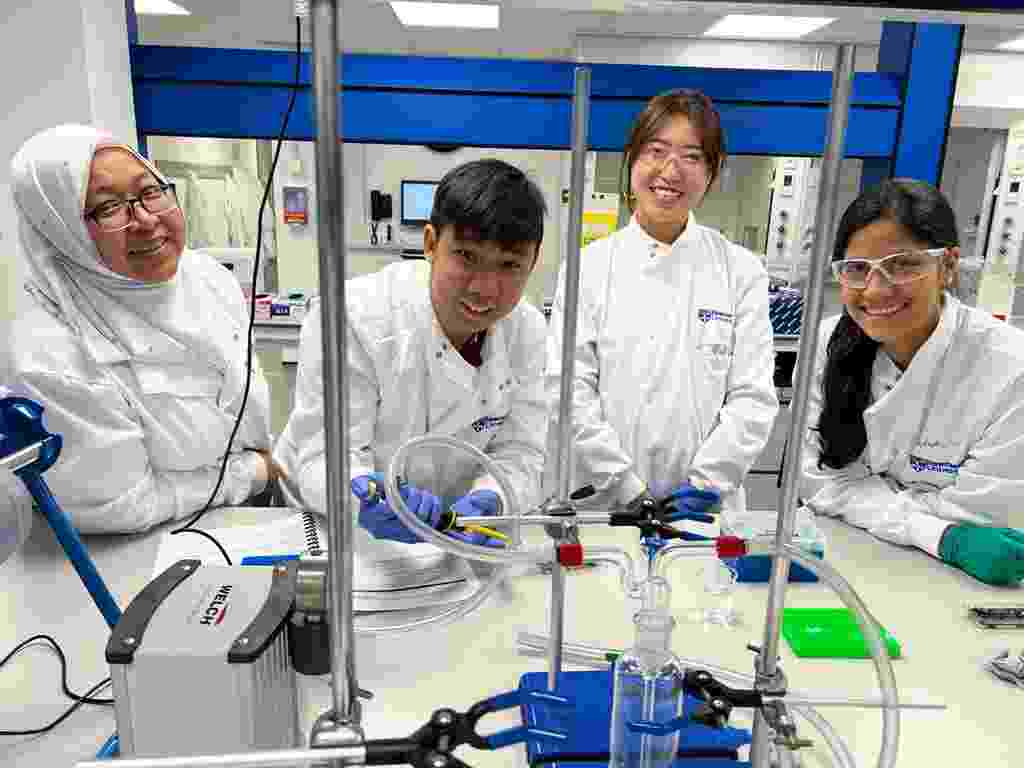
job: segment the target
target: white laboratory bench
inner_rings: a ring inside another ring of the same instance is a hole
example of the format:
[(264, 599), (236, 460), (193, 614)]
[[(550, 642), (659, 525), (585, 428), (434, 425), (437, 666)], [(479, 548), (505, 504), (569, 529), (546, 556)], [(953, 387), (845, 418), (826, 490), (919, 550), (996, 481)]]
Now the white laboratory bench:
[[(946, 711), (904, 711), (899, 766), (1008, 766), (1018, 764), (1024, 749), (1024, 731), (1018, 721), (1024, 693), (991, 677), (979, 667), (986, 654), (1005, 646), (1020, 650), (1024, 633), (979, 631), (965, 619), (965, 607), (972, 602), (1024, 602), (1023, 591), (991, 589), (919, 552), (897, 548), (835, 521), (824, 520), (829, 560), (853, 583), (877, 618), (903, 643), (904, 658), (893, 663), (903, 699), (947, 702)], [(517, 686), (521, 673), (544, 670), (543, 660), (516, 657), (512, 644), (516, 629), (545, 630), (548, 612), (549, 578), (532, 574), (512, 580), (497, 599), (454, 626), (385, 638), (357, 638), (357, 682), (376, 696), (364, 705), (364, 723), (368, 737), (403, 736), (424, 722), (434, 708), (445, 704), (463, 710), (475, 701)], [(80, 692), (109, 674), (103, 656), (108, 631), (44, 521), (38, 518), (28, 545), (0, 568), (5, 589), (0, 604), (7, 620), (0, 625), (0, 651), (5, 652), (34, 633), (51, 633), (68, 655), (70, 688)], [(630, 643), (632, 607), (623, 599), (616, 572), (587, 568), (568, 577), (566, 639), (615, 647)], [(59, 693), (59, 663), (50, 651), (32, 649), (14, 658), (0, 673), (0, 729), (21, 730), (48, 723), (70, 704)], [(0, 737), (0, 764), (12, 768), (60, 768), (91, 757), (115, 728), (112, 708), (86, 706), (46, 737)], [(736, 628), (709, 628), (681, 619), (672, 640), (678, 654), (749, 672), (753, 661), (746, 643), (762, 644), (766, 585), (740, 585), (734, 599), (744, 623)], [(99, 569), (122, 607), (148, 582), (160, 531), (142, 535), (86, 538)], [(793, 689), (858, 696), (876, 691), (870, 660), (799, 660), (782, 643), (782, 665)], [(880, 733), (879, 711), (832, 708), (821, 710), (848, 742), (860, 766), (875, 765)], [(685, 617), (699, 597), (698, 572), (703, 560), (685, 560), (671, 570), (674, 615)], [(303, 677), (300, 684), (300, 706), (307, 731), (314, 717), (330, 707), (327, 679)], [(519, 746), (487, 754), (463, 746), (457, 754), (473, 766), (495, 768), (525, 765)], [(821, 584), (790, 587), (788, 606), (837, 606), (839, 601)], [(283, 514), (284, 510), (247, 510), (211, 512), (204, 524), (247, 523)], [(634, 540), (624, 529), (585, 530), (584, 542), (629, 544)], [(821, 744), (803, 762), (810, 767), (831, 765)], [(491, 715), (482, 724), (485, 732), (515, 724)], [(174, 712), (168, 712), (168, 727), (173, 727)]]

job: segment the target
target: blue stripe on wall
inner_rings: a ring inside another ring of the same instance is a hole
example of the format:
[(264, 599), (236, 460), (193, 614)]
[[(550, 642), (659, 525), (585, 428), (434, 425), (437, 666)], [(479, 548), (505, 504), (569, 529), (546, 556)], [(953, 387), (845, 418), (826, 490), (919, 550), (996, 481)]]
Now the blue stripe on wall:
[[(341, 77), (345, 90), (359, 89), (572, 96), (575, 64), (568, 62), (551, 62), (350, 54), (341, 57)], [(764, 70), (744, 70), (605, 64), (588, 65), (592, 72), (591, 93), (593, 98), (623, 98), (646, 100), (659, 93), (676, 88), (699, 88), (715, 101), (799, 104), (829, 102), (831, 90), (831, 73)], [(294, 54), (289, 52), (147, 46), (134, 46), (131, 52), (136, 80), (170, 80), (180, 82), (290, 85), (294, 79)], [(900, 78), (887, 74), (859, 73), (855, 79), (852, 101), (856, 105), (898, 108), (900, 101)], [(310, 54), (303, 54), (300, 69), (300, 83), (310, 85)]]
[[(493, 147), (569, 149), (573, 63), (354, 55), (344, 57), (342, 131), (346, 141), (371, 143), (452, 144)], [(717, 101), (731, 154), (818, 155), (823, 152), (831, 73), (727, 70), (615, 65), (593, 65), (590, 147), (608, 151), (621, 150), (631, 123), (650, 96), (674, 87), (699, 87)], [(264, 138), (276, 137), (287, 102), (294, 64), (293, 53), (137, 46), (132, 49), (137, 123), (141, 133), (159, 135)], [(895, 146), (901, 78), (895, 75), (863, 73), (856, 78), (854, 103), (847, 135), (847, 156), (890, 157)], [(287, 136), (292, 139), (313, 139), (311, 89), (301, 87)], [(308, 84), (308, 54), (299, 77)]]
[[(568, 149), (571, 141), (571, 103), (567, 98), (476, 94), (412, 93), (393, 91), (344, 91), (342, 98), (342, 132), (347, 142), (406, 144), (440, 143), (490, 147)], [(136, 84), (134, 97), (139, 131), (154, 135), (195, 136), (234, 138), (268, 138), (276, 135), (290, 95), (287, 88), (143, 81)], [(828, 107), (782, 105), (768, 106), (721, 104), (720, 108), (729, 154), (820, 155), (823, 151)], [(890, 157), (896, 136), (897, 111), (854, 107), (847, 133), (847, 155), (857, 157)], [(644, 104), (633, 100), (599, 100), (591, 104), (590, 145), (594, 150), (621, 151), (632, 120)], [(299, 92), (286, 137), (295, 140), (312, 140), (315, 132), (309, 88)]]

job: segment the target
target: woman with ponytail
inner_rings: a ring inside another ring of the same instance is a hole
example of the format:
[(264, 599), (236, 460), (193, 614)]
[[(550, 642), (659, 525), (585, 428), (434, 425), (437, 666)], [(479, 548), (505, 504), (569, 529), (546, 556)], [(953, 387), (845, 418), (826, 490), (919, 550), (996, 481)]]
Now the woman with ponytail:
[(919, 548), (989, 584), (1013, 584), (1024, 578), (1024, 513), (1024, 334), (982, 311), (962, 305), (954, 295), (960, 247), (954, 214), (948, 202), (932, 185), (898, 178), (863, 192), (844, 213), (837, 230), (832, 267), (839, 282), (844, 312), (822, 324), (817, 370), (811, 392), (803, 460), (802, 492), (808, 507), (816, 513), (839, 517), (890, 542)]

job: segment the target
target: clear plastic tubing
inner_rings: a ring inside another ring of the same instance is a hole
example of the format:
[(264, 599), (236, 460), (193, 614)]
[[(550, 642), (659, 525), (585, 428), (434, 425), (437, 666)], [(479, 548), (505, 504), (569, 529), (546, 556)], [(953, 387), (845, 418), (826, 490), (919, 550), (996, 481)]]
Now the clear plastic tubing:
[[(386, 478), (386, 489), (390, 499), (398, 500), (391, 505), (406, 525), (415, 530), (423, 537), (425, 531), (432, 542), (449, 551), (454, 549), (451, 545), (459, 544), (472, 550), (486, 550), (485, 554), (496, 550), (466, 544), (434, 531), (423, 523), (411, 513), (402, 501), (395, 480), (397, 469), (402, 468), (406, 456), (410, 450), (424, 443), (442, 444), (449, 447), (453, 446), (471, 453), (492, 473), (507, 498), (515, 499), (514, 493), (503, 474), (495, 468), (488, 457), (466, 443), (448, 437), (428, 436), (413, 439), (401, 446), (394, 456)], [(485, 582), (473, 595), (439, 614), (393, 625), (360, 627), (356, 621), (355, 634), (366, 636), (394, 635), (454, 623), (471, 613), (492, 596), (504, 578), (507, 568), (496, 567)], [(551, 546), (542, 550), (538, 549), (531, 552), (531, 557), (516, 559), (511, 562), (532, 563), (551, 560), (554, 555)], [(514, 542), (519, 542), (519, 528), (516, 524), (511, 533)], [(479, 557), (471, 558), (501, 565), (502, 561)], [(469, 556), (460, 550), (452, 553), (462, 556)], [(415, 522), (415, 526), (410, 524), (409, 517)]]
[(437, 435), (428, 435), (408, 440), (394, 454), (385, 477), (386, 492), (389, 504), (406, 527), (415, 533), (423, 540), (434, 544), (443, 550), (470, 560), (501, 565), (528, 564), (551, 562), (554, 558), (554, 550), (551, 544), (524, 548), (521, 544), (520, 528), (518, 524), (508, 527), (512, 541), (507, 548), (495, 548), (472, 544), (452, 538), (424, 523), (409, 510), (399, 491), (397, 480), (404, 470), (407, 456), (415, 449), (433, 446), (441, 446), (461, 451), (479, 462), (496, 481), (512, 509), (505, 517), (518, 517), (519, 513), (517, 496), (504, 474), (485, 453), (465, 442), (449, 436)]
[[(852, 613), (865, 639), (875, 668), (883, 704), (882, 715), (882, 739), (877, 764), (878, 768), (893, 768), (897, 758), (900, 723), (898, 705), (898, 694), (891, 662), (880, 638), (880, 628), (862, 601), (847, 581), (825, 561), (808, 554), (797, 546), (785, 544), (780, 547), (772, 539), (760, 538), (754, 540), (754, 554), (778, 555), (783, 553), (816, 575), (829, 586)], [(673, 548), (667, 548), (656, 564), (656, 572), (660, 576), (671, 560)]]
[(786, 554), (794, 561), (808, 569), (831, 587), (842, 601), (852, 612), (868, 645), (876, 671), (883, 701), (885, 707), (882, 711), (882, 742), (877, 763), (879, 768), (893, 768), (897, 757), (900, 723), (898, 706), (898, 694), (891, 662), (881, 640), (880, 628), (860, 598), (846, 580), (825, 561), (806, 553), (798, 547), (784, 544), (781, 548), (773, 542), (769, 546), (768, 554)]

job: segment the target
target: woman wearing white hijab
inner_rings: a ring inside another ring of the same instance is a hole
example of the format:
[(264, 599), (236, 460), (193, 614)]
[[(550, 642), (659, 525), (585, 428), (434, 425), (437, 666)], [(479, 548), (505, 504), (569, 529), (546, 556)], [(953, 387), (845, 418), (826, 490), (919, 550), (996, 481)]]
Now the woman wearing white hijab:
[[(212, 493), (244, 395), (248, 312), (237, 280), (210, 257), (185, 249), (185, 224), (172, 188), (154, 166), (131, 149), (91, 127), (67, 125), (41, 132), (27, 141), (12, 160), (12, 191), (18, 215), (21, 250), (28, 263), (27, 292), (8, 340), (4, 381), (44, 405), (47, 429), (63, 436), (62, 455), (46, 478), (60, 504), (81, 532), (131, 532), (194, 513), (203, 507)], [(269, 397), (266, 382), (255, 364), (243, 417), (215, 505), (238, 504), (264, 491), (277, 474), (270, 458)]]

